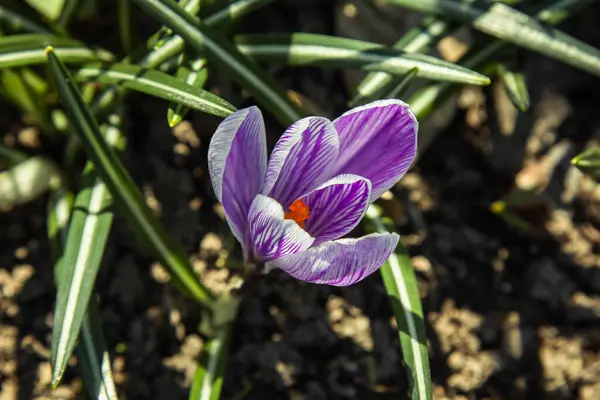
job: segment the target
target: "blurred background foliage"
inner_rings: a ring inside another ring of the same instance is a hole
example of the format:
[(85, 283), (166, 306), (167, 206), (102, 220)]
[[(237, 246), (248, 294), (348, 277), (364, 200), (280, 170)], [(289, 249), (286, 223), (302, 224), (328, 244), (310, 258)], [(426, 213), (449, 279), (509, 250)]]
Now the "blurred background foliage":
[[(0, 398), (201, 399), (597, 399), (600, 392), (600, 193), (596, 181), (600, 175), (598, 88), (600, 73), (600, 6), (593, 0), (53, 0), (1, 0), (0, 9), (0, 355)], [(420, 121), (418, 160), (406, 177), (371, 208), (358, 232), (399, 231), (402, 243), (378, 273), (354, 287), (341, 289), (300, 283), (275, 272), (257, 282), (245, 275), (240, 250), (228, 230), (207, 178), (206, 150), (217, 123), (237, 109), (257, 103), (266, 116), (270, 148), (288, 125), (307, 114), (334, 118), (351, 107), (386, 98), (401, 98), (412, 106)]]

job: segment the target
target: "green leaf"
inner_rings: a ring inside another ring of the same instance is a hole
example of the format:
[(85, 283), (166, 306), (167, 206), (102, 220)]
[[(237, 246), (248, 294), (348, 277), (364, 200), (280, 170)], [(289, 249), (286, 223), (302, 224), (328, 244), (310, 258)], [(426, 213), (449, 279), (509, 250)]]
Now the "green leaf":
[[(206, 67), (206, 59), (198, 59), (191, 63), (190, 68), (182, 66), (178, 69), (176, 78), (186, 81), (184, 82), (199, 88), (203, 87), (208, 77), (208, 70)], [(167, 119), (170, 127), (174, 127), (181, 122), (189, 110), (188, 108), (179, 103), (171, 103), (168, 108)]]
[(194, 85), (190, 85), (177, 78), (156, 70), (145, 69), (134, 65), (116, 63), (109, 65), (93, 65), (81, 67), (75, 75), (75, 79), (82, 82), (95, 81), (107, 84), (117, 84), (125, 88), (168, 100), (191, 108), (222, 117), (226, 117), (236, 110), (230, 103), (219, 97)]
[(83, 63), (93, 61), (100, 61), (109, 62), (113, 60), (113, 56), (108, 52), (101, 50), (94, 50), (89, 48), (74, 40), (51, 35), (35, 34), (24, 34), (20, 35), (13, 35), (0, 38), (0, 68), (4, 68), (46, 63), (46, 57), (44, 51), (44, 46), (52, 46), (57, 54), (68, 63)]
[[(205, 68), (207, 60), (203, 58), (200, 58), (191, 62), (188, 61), (186, 65), (180, 65), (188, 58), (185, 54), (181, 54), (178, 58), (178, 66), (176, 74), (177, 78), (189, 84), (202, 88), (208, 77), (208, 72)], [(181, 122), (189, 110), (187, 107), (177, 103), (170, 103), (167, 112), (167, 120), (170, 127), (174, 127)], [(149, 39), (149, 44), (154, 43), (154, 50), (159, 48), (175, 35), (170, 28), (163, 26), (159, 31)], [(178, 5), (190, 15), (195, 16), (199, 12), (202, 5), (201, 0), (179, 0)]]
[(21, 30), (34, 33), (45, 34), (53, 33), (53, 29), (48, 28), (44, 21), (41, 20), (34, 9), (21, 0), (3, 0), (0, 4), (0, 21), (6, 24), (11, 29), (15, 31), (21, 31)]
[[(210, 27), (217, 28), (226, 23), (235, 21), (241, 18), (247, 14), (262, 7), (274, 1), (275, 0), (239, 0), (210, 15), (203, 19), (203, 23)], [(151, 68), (155, 68), (164, 63), (168, 60), (182, 53), (184, 49), (184, 39), (179, 36), (173, 36), (160, 47), (146, 54), (138, 60), (138, 65)]]
[(383, 71), (396, 75), (404, 75), (414, 68), (418, 69), (417, 76), (421, 78), (472, 84), (486, 85), (490, 83), (490, 79), (478, 73), (433, 57), (420, 54), (409, 53), (385, 47), (378, 44), (340, 37), (301, 33), (291, 34), (265, 34), (236, 36), (236, 41), (239, 50), (248, 57), (261, 62), (282, 62), (288, 65), (345, 68), (357, 68), (365, 70)]
[(20, 108), (24, 113), (28, 114), (41, 126), (47, 131), (52, 129), (49, 120), (49, 113), (45, 103), (39, 99), (43, 97), (46, 88), (42, 85), (33, 85), (30, 79), (38, 78), (30, 71), (23, 69), (17, 71), (10, 69), (4, 69), (0, 71), (0, 92)]
[[(454, 91), (458, 90), (460, 87), (454, 87), (446, 83), (438, 83), (424, 88), (415, 94), (408, 101), (419, 120), (426, 117), (435, 107), (446, 99)], [(590, 4), (593, 0), (556, 0), (536, 13), (535, 18), (540, 21), (551, 25), (559, 23), (576, 12), (585, 8), (584, 5)], [(496, 40), (480, 48), (475, 48), (468, 51), (460, 60), (460, 64), (469, 69), (483, 69), (484, 65), (494, 58), (507, 47), (507, 42)], [(419, 142), (420, 152), (430, 143)]]
[(523, 112), (527, 111), (530, 106), (528, 89), (527, 88), (524, 75), (521, 73), (508, 68), (505, 64), (501, 63), (497, 67), (498, 74), (511, 101), (516, 108)]
[[(425, 326), (418, 285), (407, 250), (400, 241), (397, 248), (380, 270), (384, 284), (398, 327), (398, 332), (402, 351), (402, 355), (408, 376), (410, 400), (428, 400), (432, 398), (430, 371), (425, 332)], [(394, 231), (392, 223), (387, 218), (383, 217), (381, 209), (375, 205), (371, 205), (366, 213), (367, 227), (371, 232), (381, 232)]]
[[(424, 19), (420, 25), (411, 29), (400, 39), (394, 45), (392, 48), (412, 53), (424, 53), (433, 45), (449, 32), (455, 26), (444, 21), (429, 17)], [(356, 89), (357, 93), (350, 103), (350, 107), (354, 107), (359, 104), (363, 104), (375, 100), (378, 94), (391, 89), (392, 84), (393, 75), (383, 72), (370, 72), (360, 83)]]
[(385, 94), (383, 98), (392, 99), (397, 99), (402, 98), (408, 89), (408, 88), (417, 74), (419, 69), (414, 68), (398, 80), (389, 82), (394, 85), (389, 93)]
[(571, 164), (575, 166), (585, 174), (595, 179), (600, 179), (600, 147), (595, 147), (589, 149), (575, 157), (571, 160)]
[(206, 342), (192, 385), (188, 399), (191, 400), (219, 400), (221, 392), (233, 326), (233, 322), (224, 326), (210, 339)]
[[(94, 287), (96, 276), (101, 263), (113, 219), (112, 200), (109, 190), (100, 177), (95, 173), (93, 164), (89, 161), (85, 168), (83, 179), (83, 187), (76, 197), (74, 209), (72, 213), (64, 254), (60, 262), (62, 266), (57, 278), (58, 291), (54, 314), (51, 349), (52, 383), (54, 387), (58, 385), (74, 349)], [(106, 143), (113, 147), (117, 145), (121, 137), (118, 127), (109, 127), (106, 131)]]
[(235, 47), (217, 32), (212, 30), (206, 23), (201, 23), (185, 12), (171, 0), (134, 0), (137, 4), (164, 25), (168, 26), (185, 40), (189, 46), (215, 64), (255, 97), (258, 102), (275, 115), (282, 124), (288, 125), (303, 117), (296, 108), (287, 98), (284, 90), (280, 86), (277, 81), (239, 53)]
[[(156, 34), (152, 35), (148, 41), (149, 46), (152, 42), (153, 44), (152, 46), (155, 50), (159, 48), (167, 42), (174, 34), (172, 30), (166, 26), (162, 26)], [(179, 0), (177, 5), (189, 14), (193, 16), (197, 15), (200, 9), (201, 4), (201, 0)]]
[(80, 0), (64, 0), (64, 3), (57, 21), (57, 26), (62, 29), (66, 29), (76, 16), (80, 6)]
[(220, 30), (224, 29), (240, 19), (245, 15), (253, 11), (258, 10), (275, 1), (276, 0), (236, 0), (238, 1), (233, 1), (228, 5), (209, 15), (204, 19), (204, 23), (212, 28)]
[(47, 51), (49, 62), (50, 70), (60, 97), (65, 107), (68, 117), (83, 145), (87, 155), (94, 164), (95, 169), (109, 189), (114, 200), (119, 210), (142, 242), (152, 250), (159, 261), (170, 271), (174, 283), (178, 289), (191, 296), (201, 304), (210, 309), (214, 298), (211, 292), (199, 282), (184, 252), (171, 238), (144, 202), (140, 193), (118, 157), (103, 139), (90, 112), (84, 103), (68, 71), (50, 47)]
[[(96, 300), (92, 299), (88, 306), (87, 312), (80, 333), (80, 339), (76, 347), (76, 351), (80, 360), (79, 366), (82, 370), (85, 385), (92, 399), (113, 400), (117, 399), (116, 391), (111, 369), (110, 359), (100, 326)], [(69, 222), (69, 218), (73, 208), (73, 194), (61, 187), (51, 192), (48, 210), (48, 235), (51, 243), (56, 264), (54, 274), (57, 282), (62, 273), (63, 264), (61, 260), (63, 255), (63, 250), (67, 242)]]
[[(63, 250), (67, 240), (69, 222), (73, 207), (74, 195), (63, 186), (60, 186), (50, 192), (47, 213), (47, 229), (54, 259), (57, 266), (60, 265), (59, 261), (63, 255)], [(54, 273), (55, 279), (59, 276), (59, 272), (55, 269)]]
[(76, 352), (80, 360), (82, 373), (87, 390), (91, 399), (114, 400), (118, 398), (111, 368), (111, 360), (104, 338), (101, 327), (99, 313), (96, 299), (91, 299), (88, 305), (87, 311), (80, 334), (80, 340), (76, 348)]
[(117, 7), (117, 15), (121, 45), (124, 53), (128, 54), (132, 51), (133, 45), (132, 18), (131, 13), (132, 5), (131, 1), (119, 1)]
[(380, 91), (369, 97), (356, 96), (353, 100), (352, 107), (360, 106), (379, 99), (399, 99), (403, 97), (413, 81), (419, 70), (415, 67), (403, 76), (399, 77), (393, 77), (392, 81), (387, 81), (384, 87)]
[(60, 15), (65, 0), (24, 0), (31, 6), (35, 9), (46, 18), (53, 21), (56, 21)]
[(513, 8), (501, 3), (494, 3), (485, 10), (473, 4), (448, 0), (423, 0), (419, 1), (407, 0), (386, 0), (390, 3), (399, 5), (416, 10), (439, 15), (465, 23), (471, 24), (475, 29), (492, 36), (558, 60), (569, 65), (600, 76), (600, 50), (593, 47), (565, 33), (542, 24), (537, 20)]

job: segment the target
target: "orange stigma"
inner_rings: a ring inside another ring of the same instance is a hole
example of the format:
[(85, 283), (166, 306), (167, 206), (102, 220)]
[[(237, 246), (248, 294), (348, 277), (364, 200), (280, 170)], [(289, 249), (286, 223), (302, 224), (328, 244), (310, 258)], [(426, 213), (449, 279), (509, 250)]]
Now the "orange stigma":
[(301, 200), (297, 198), (289, 207), (290, 211), (285, 213), (284, 216), (285, 219), (291, 219), (295, 221), (301, 228), (305, 229), (305, 220), (310, 218), (310, 211), (308, 206)]

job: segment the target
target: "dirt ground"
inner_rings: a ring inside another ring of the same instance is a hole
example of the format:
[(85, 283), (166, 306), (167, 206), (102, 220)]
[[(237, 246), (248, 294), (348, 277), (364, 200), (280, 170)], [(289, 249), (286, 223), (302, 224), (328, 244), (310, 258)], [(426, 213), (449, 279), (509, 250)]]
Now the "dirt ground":
[[(397, 205), (392, 208), (399, 230), (413, 257), (425, 310), (435, 399), (565, 399), (600, 400), (600, 188), (569, 166), (569, 158), (600, 138), (598, 79), (537, 55), (517, 51), (518, 62), (526, 74), (533, 107), (523, 115), (514, 111), (500, 86), (462, 89), (448, 124), (424, 127), (420, 135), (437, 135), (394, 192)], [(244, 302), (235, 329), (223, 390), (223, 399), (405, 399), (406, 382), (392, 314), (378, 273), (349, 289), (303, 284), (281, 273), (272, 272)], [(106, 340), (114, 352), (113, 370), (122, 399), (185, 399), (204, 340), (197, 331), (201, 311), (172, 288), (162, 267), (142, 253), (123, 220), (116, 216), (97, 283)], [(128, 101), (128, 148), (123, 160), (170, 233), (185, 247), (203, 281), (217, 291), (230, 275), (223, 266), (232, 264), (239, 251), (229, 235), (207, 177), (206, 154), (210, 136), (219, 120), (196, 113), (172, 132), (167, 125), (165, 103), (133, 94)], [(0, 399), (72, 399), (85, 397), (74, 357), (63, 384), (51, 393), (49, 351), (55, 291), (45, 217), (47, 197), (0, 215)], [(325, 2), (289, 0), (269, 7), (269, 13), (252, 15), (240, 29), (247, 31), (301, 31), (333, 34), (345, 31), (338, 18), (344, 9)], [(273, 73), (288, 87), (307, 95), (332, 118), (343, 111), (348, 98), (347, 75), (332, 70), (272, 68)], [(35, 153), (45, 150), (15, 110), (8, 109), (0, 119), (3, 138)], [(566, 31), (600, 48), (599, 6), (561, 26)], [(520, 226), (501, 216), (493, 202), (507, 199), (519, 189), (535, 188), (535, 194), (524, 203), (507, 207), (521, 222)], [(252, 103), (223, 77), (211, 80), (211, 87), (240, 107)], [(273, 119), (267, 119), (271, 147), (282, 130)]]

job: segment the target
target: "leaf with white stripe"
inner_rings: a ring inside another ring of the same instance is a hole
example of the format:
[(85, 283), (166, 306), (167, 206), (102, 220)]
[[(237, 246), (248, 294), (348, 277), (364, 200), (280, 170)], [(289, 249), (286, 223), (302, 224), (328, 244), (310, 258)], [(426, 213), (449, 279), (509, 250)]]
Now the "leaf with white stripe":
[(111, 359), (105, 343), (101, 328), (99, 312), (97, 304), (97, 300), (93, 298), (88, 304), (87, 311), (80, 334), (79, 342), (75, 350), (80, 360), (79, 366), (83, 376), (86, 388), (91, 399), (108, 400), (115, 400), (118, 398), (111, 368)]
[(186, 45), (204, 56), (221, 71), (226, 74), (246, 90), (263, 106), (272, 113), (282, 123), (286, 125), (301, 118), (302, 114), (292, 102), (287, 99), (285, 91), (276, 79), (238, 52), (234, 45), (223, 35), (217, 31), (213, 31), (208, 24), (199, 21), (185, 12), (172, 0), (134, 0), (138, 6), (158, 21), (168, 26), (185, 40)]
[[(452, 24), (442, 20), (431, 17), (426, 17), (419, 25), (410, 29), (394, 44), (393, 48), (399, 50), (411, 53), (425, 53), (442, 38), (455, 28), (456, 24)], [(378, 95), (392, 90), (395, 85), (393, 81), (394, 76), (385, 72), (369, 72), (356, 88), (356, 94), (349, 104), (350, 107), (355, 107), (378, 99)]]
[(15, 35), (5, 36), (0, 38), (0, 68), (17, 67), (45, 63), (47, 60), (44, 50), (44, 46), (53, 46), (54, 50), (61, 58), (66, 63), (78, 64), (97, 61), (110, 62), (115, 58), (107, 51), (99, 49), (92, 49), (75, 40), (68, 38), (45, 34), (19, 34)]
[[(388, 0), (389, 3), (399, 5), (418, 11), (435, 14), (453, 20), (469, 24), (474, 28), (484, 33), (526, 49), (534, 51), (595, 75), (600, 76), (600, 50), (561, 31), (540, 23), (540, 19), (531, 16), (500, 2), (496, 2), (484, 9), (479, 2), (470, 3), (461, 1), (443, 0)], [(553, 3), (586, 3), (594, 0), (567, 1), (558, 0)]]
[(229, 348), (233, 325), (233, 323), (228, 323), (219, 330), (211, 339), (206, 342), (192, 385), (188, 399), (191, 400), (218, 400), (220, 397)]
[[(381, 268), (380, 270), (398, 327), (398, 332), (402, 350), (402, 354), (409, 382), (409, 399), (414, 400), (428, 400), (432, 399), (430, 369), (426, 341), (424, 320), (417, 281), (406, 249), (400, 240), (395, 251)], [(376, 232), (394, 231), (388, 218), (383, 217), (381, 209), (377, 206), (371, 204), (366, 214), (367, 229)]]
[(298, 32), (282, 34), (278, 33), (262, 34), (236, 35), (235, 40), (238, 50), (247, 57), (257, 62), (282, 63), (286, 65), (320, 67), (359, 69), (370, 71), (380, 71), (395, 75), (403, 75), (417, 67), (417, 77), (435, 80), (480, 85), (487, 85), (491, 82), (487, 77), (458, 65), (427, 55), (416, 53), (411, 53), (397, 49), (387, 47), (380, 44), (341, 37)]
[(224, 117), (228, 116), (237, 109), (227, 101), (200, 87), (157, 70), (147, 69), (122, 63), (115, 63), (110, 65), (88, 65), (81, 68), (74, 76), (76, 80), (85, 82), (92, 81), (108, 84), (118, 84), (124, 88), (137, 91), (153, 96), (169, 100), (178, 104), (214, 115)]
[(72, 77), (51, 47), (46, 49), (49, 62), (49, 69), (61, 101), (64, 105), (66, 114), (88, 157), (92, 161), (97, 172), (109, 189), (121, 214), (146, 249), (152, 251), (157, 260), (171, 272), (173, 285), (183, 293), (193, 298), (208, 309), (212, 308), (214, 296), (210, 290), (200, 283), (182, 247), (174, 241), (146, 204), (135, 183), (114, 150), (110, 147), (100, 133), (97, 124), (74, 83)]
[[(57, 275), (57, 283), (58, 289), (51, 346), (52, 378), (53, 385), (58, 385), (76, 344), (92, 292), (113, 219), (112, 198), (108, 189), (101, 179), (95, 172), (92, 163), (88, 162), (84, 172), (83, 189), (77, 194), (69, 228), (61, 267)], [(115, 146), (118, 142), (120, 135), (117, 128), (109, 127), (105, 135), (108, 145)]]
[[(460, 86), (453, 86), (444, 81), (423, 87), (406, 101), (411, 107), (420, 121), (431, 115), (437, 110), (444, 109), (443, 104), (460, 90)], [(595, 0), (553, 0), (533, 15), (535, 20), (548, 25), (556, 25), (577, 13), (582, 11)], [(480, 71), (493, 71), (494, 67), (493, 61), (510, 45), (505, 41), (495, 40), (481, 47), (472, 48), (459, 60), (459, 64), (467, 68)], [(435, 139), (436, 135), (431, 133), (426, 135), (420, 135), (418, 148), (417, 159), (422, 155)], [(441, 113), (436, 118), (445, 118)]]
[(22, 31), (38, 33), (52, 33), (54, 29), (47, 26), (46, 22), (42, 20), (36, 10), (22, 0), (4, 0), (0, 2), (0, 22), (2, 25), (10, 30), (17, 31)]
[[(92, 299), (88, 305), (86, 315), (81, 329), (78, 343), (75, 350), (80, 360), (78, 365), (82, 372), (84, 382), (91, 399), (110, 400), (117, 400), (117, 395), (111, 369), (111, 362), (99, 321), (99, 315), (95, 299)], [(57, 283), (62, 276), (63, 262), (62, 264), (63, 250), (67, 242), (68, 228), (73, 206), (73, 197), (71, 193), (61, 187), (51, 192), (48, 210), (48, 234), (52, 247), (55, 262), (54, 275)]]
[[(202, 89), (208, 78), (208, 70), (206, 67), (206, 60), (202, 58), (191, 61), (189, 65), (183, 65), (179, 67), (176, 73), (176, 77), (182, 80), (187, 84), (192, 85)], [(182, 121), (189, 110), (187, 107), (179, 103), (170, 102), (167, 114), (167, 120), (170, 127), (174, 127)]]
[(499, 63), (497, 67), (497, 72), (503, 84), (509, 98), (515, 107), (521, 111), (524, 112), (528, 110), (530, 103), (528, 90), (524, 74), (515, 70), (514, 68), (510, 68), (506, 63)]

